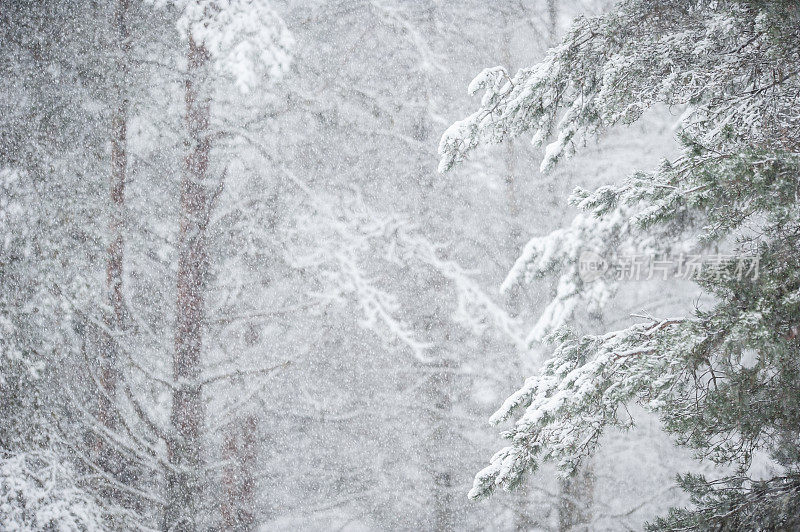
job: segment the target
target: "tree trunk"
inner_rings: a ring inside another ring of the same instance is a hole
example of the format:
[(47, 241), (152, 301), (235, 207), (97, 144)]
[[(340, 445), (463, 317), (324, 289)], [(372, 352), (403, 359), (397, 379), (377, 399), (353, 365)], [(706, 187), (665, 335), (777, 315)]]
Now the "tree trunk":
[(556, 43), (558, 31), (557, 22), (558, 24), (557, 17), (558, 13), (556, 0), (547, 0), (548, 22), (548, 31), (549, 45), (555, 47)]
[[(108, 233), (109, 241), (106, 253), (106, 297), (108, 308), (103, 317), (105, 328), (100, 334), (99, 351), (99, 388), (97, 414), (98, 421), (104, 428), (114, 431), (117, 424), (116, 395), (118, 382), (119, 348), (117, 336), (124, 326), (125, 318), (125, 307), (123, 293), (124, 224), (125, 192), (127, 161), (126, 143), (128, 100), (125, 87), (129, 46), (129, 32), (126, 22), (129, 0), (118, 0), (115, 10), (113, 24), (118, 55), (118, 66), (117, 79), (114, 85), (111, 132), (111, 166), (109, 186), (110, 214)], [(125, 482), (123, 458), (101, 437), (96, 437), (94, 453), (97, 465), (118, 480)], [(112, 490), (111, 497), (118, 498), (118, 490)]]
[[(521, 190), (517, 168), (518, 157), (514, 140), (508, 140), (505, 144), (505, 153), (503, 159), (505, 167), (504, 183), (506, 196), (507, 218), (507, 231), (503, 259), (505, 264), (513, 264), (521, 252), (523, 232), (520, 222), (521, 206), (520, 198)], [(536, 521), (533, 517), (529, 502), (529, 495), (525, 486), (520, 486), (513, 492), (511, 506), (513, 510), (513, 530), (521, 532), (535, 529)], [(513, 29), (503, 33), (502, 63), (511, 76), (516, 71), (512, 55), (512, 49)], [(518, 316), (522, 306), (521, 290), (519, 285), (515, 285), (506, 294), (504, 302), (511, 316)], [(504, 25), (510, 28), (514, 26), (512, 20), (508, 13), (503, 12)], [(515, 363), (517, 373), (523, 373), (523, 364), (521, 357)]]
[(255, 416), (251, 415), (236, 420), (225, 433), (223, 447), (223, 458), (227, 463), (223, 473), (223, 493), (222, 510), (223, 524), (226, 530), (239, 531), (246, 531), (253, 530), (255, 525), (255, 479), (253, 474), (255, 470), (257, 459), (257, 443), (256, 438), (257, 420)]
[(591, 508), (593, 499), (594, 483), (593, 469), (591, 464), (583, 464), (575, 474), (561, 482), (561, 491), (559, 499), (559, 532), (570, 532), (587, 531), (591, 529)]
[[(583, 463), (573, 477), (560, 481), (560, 492), (558, 504), (559, 526), (559, 532), (588, 530), (591, 514), (594, 484), (592, 467), (590, 463)], [(558, 8), (556, 0), (547, 0), (548, 28), (549, 46), (556, 46), (558, 35)], [(555, 182), (551, 179), (549, 189), (550, 198), (555, 198)]]
[[(508, 140), (505, 144), (505, 153), (504, 157), (505, 169), (504, 180), (507, 204), (508, 222), (508, 230), (504, 248), (507, 255), (502, 258), (512, 264), (518, 257), (521, 251), (523, 230), (519, 222), (521, 211), (519, 177), (517, 173), (517, 157), (516, 148), (513, 140)], [(515, 70), (512, 55), (512, 34), (510, 30), (503, 35), (502, 61), (511, 76)], [(521, 310), (521, 297), (519, 285), (515, 285), (507, 293), (505, 300), (506, 305), (512, 316), (517, 316)], [(505, 25), (509, 27), (514, 25), (505, 12), (503, 16)]]
[(455, 507), (453, 477), (453, 454), (455, 435), (452, 418), (453, 414), (453, 371), (455, 364), (443, 356), (439, 364), (440, 371), (433, 374), (430, 381), (433, 416), (433, 435), (431, 439), (432, 447), (430, 455), (433, 459), (432, 463), (433, 497), (433, 521), (434, 529), (438, 532), (447, 532), (455, 530)]
[[(223, 438), (222, 459), (226, 463), (222, 475), (222, 497), (221, 506), (222, 524), (226, 530), (245, 532), (255, 529), (255, 473), (259, 448), (257, 437), (258, 419), (254, 414), (237, 417), (225, 430)], [(258, 333), (254, 333), (252, 337), (247, 337), (247, 344), (250, 348), (258, 341)]]
[(452, 476), (449, 471), (438, 471), (434, 477), (434, 481), (436, 489), (435, 506), (435, 530), (438, 532), (446, 532), (455, 530), (453, 515), (451, 510), (453, 505), (453, 489)]
[[(428, 516), (433, 529), (439, 532), (449, 532), (456, 529), (456, 503), (453, 482), (456, 459), (453, 455), (456, 428), (453, 425), (453, 396), (454, 392), (453, 371), (456, 364), (448, 356), (443, 346), (449, 341), (449, 332), (447, 332), (438, 347), (441, 353), (434, 363), (423, 366), (432, 370), (428, 379), (429, 423), (430, 437), (428, 438), (426, 451), (429, 461), (427, 467), (431, 480), (432, 515)], [(432, 129), (426, 101), (425, 106), (413, 124), (412, 137), (421, 143), (430, 143)], [(449, 331), (449, 326), (439, 300), (429, 302), (433, 306), (430, 317), (426, 321), (423, 330), (435, 331)], [(421, 187), (434, 189), (435, 183), (427, 161), (423, 161), (417, 170)], [(425, 97), (431, 99), (430, 80), (424, 76), (423, 84)], [(431, 25), (435, 24), (436, 10), (432, 9), (429, 14)], [(423, 216), (428, 205), (422, 203)]]
[(207, 272), (206, 227), (209, 213), (208, 194), (205, 185), (208, 172), (210, 149), (209, 129), (210, 103), (204, 84), (209, 56), (204, 46), (189, 37), (188, 67), (185, 89), (186, 123), (190, 145), (181, 182), (179, 248), (177, 291), (177, 312), (175, 346), (173, 357), (173, 376), (178, 386), (173, 392), (171, 418), (172, 432), (168, 445), (169, 460), (173, 470), (168, 473), (164, 529), (180, 531), (197, 530), (203, 489), (203, 474), (201, 470), (201, 431), (204, 421), (204, 406), (198, 380), (201, 372), (202, 329), (204, 324), (204, 294)]

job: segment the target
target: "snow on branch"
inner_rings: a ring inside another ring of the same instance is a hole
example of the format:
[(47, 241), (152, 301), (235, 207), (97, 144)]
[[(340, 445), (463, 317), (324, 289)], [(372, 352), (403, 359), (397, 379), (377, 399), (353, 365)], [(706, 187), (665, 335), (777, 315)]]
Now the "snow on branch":
[[(755, 17), (746, 3), (733, 6), (724, 4), (698, 11), (694, 20), (686, 21), (684, 12), (674, 5), (661, 6), (658, 25), (642, 14), (652, 12), (653, 7), (643, 0), (633, 0), (621, 3), (613, 12), (592, 18), (578, 17), (559, 45), (552, 48), (540, 63), (509, 76), (501, 66), (483, 70), (470, 85), (470, 92), (485, 90), (478, 110), (444, 131), (439, 147), (441, 173), (450, 169), (481, 144), (496, 143), (531, 131), (533, 145), (541, 146), (550, 137), (556, 138), (546, 146), (541, 169), (547, 171), (562, 158), (570, 156), (587, 135), (596, 134), (617, 123), (632, 123), (656, 103), (690, 107), (682, 119), (682, 128), (707, 145), (736, 139), (760, 140), (775, 121), (792, 117), (796, 91), (780, 90), (779, 86), (796, 85), (800, 69), (789, 67), (778, 74), (770, 68), (752, 69), (766, 57), (783, 55), (785, 43), (770, 30), (778, 25), (765, 11)], [(786, 145), (795, 143), (789, 134)]]
[(184, 39), (192, 38), (196, 42), (203, 45), (212, 58), (215, 68), (220, 72), (232, 77), (241, 92), (246, 93), (266, 79), (273, 81), (280, 78), (288, 70), (295, 42), (284, 21), (270, 6), (267, 0), (152, 0), (157, 7), (173, 4), (181, 11), (176, 28)]
[(411, 351), (415, 359), (423, 363), (435, 362), (427, 353), (432, 344), (419, 336), (413, 325), (401, 317), (410, 313), (392, 289), (385, 275), (397, 279), (397, 270), (411, 278), (404, 269), (430, 270), (447, 280), (452, 288), (455, 302), (452, 320), (475, 334), (483, 333), (489, 324), (521, 347), (524, 343), (520, 331), (520, 323), (511, 317), (484, 292), (472, 276), (453, 261), (442, 259), (438, 247), (401, 216), (391, 213), (378, 213), (367, 208), (361, 201), (355, 201), (337, 213), (314, 201), (312, 210), (298, 216), (292, 236), (295, 246), (286, 259), (295, 267), (316, 272), (320, 280), (320, 289), (313, 295), (328, 303), (352, 301), (361, 309), (361, 325), (382, 334), (387, 341), (397, 340)]
[(51, 452), (44, 451), (0, 455), (0, 521), (6, 530), (78, 530), (97, 531), (106, 529), (103, 509), (91, 495), (79, 487), (77, 477), (68, 464)]
[[(512, 443), (493, 456), (488, 467), (478, 473), (469, 496), (475, 498), (487, 496), (497, 487), (511, 489), (520, 481), (525, 472), (535, 470), (542, 461), (555, 461), (565, 474), (572, 473), (583, 457), (593, 451), (603, 430), (611, 426), (629, 428), (633, 419), (618, 416), (628, 402), (635, 400), (656, 409), (684, 370), (686, 361), (675, 352), (702, 340), (689, 327), (675, 331), (693, 320), (678, 318), (640, 323), (625, 329), (597, 336), (575, 337), (562, 330), (552, 338), (560, 343), (539, 375), (528, 378), (523, 387), (513, 394), (490, 419), (496, 425), (521, 411), (521, 415), (512, 429), (503, 434)], [(674, 339), (683, 334), (682, 341), (667, 348), (665, 338)]]

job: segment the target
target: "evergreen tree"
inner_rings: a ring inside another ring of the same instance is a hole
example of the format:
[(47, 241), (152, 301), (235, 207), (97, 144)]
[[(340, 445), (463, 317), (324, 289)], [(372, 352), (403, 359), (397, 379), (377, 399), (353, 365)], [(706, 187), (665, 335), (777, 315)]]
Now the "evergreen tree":
[[(800, 8), (796, 2), (627, 0), (603, 16), (577, 19), (562, 41), (538, 65), (518, 71), (513, 77), (500, 67), (486, 70), (469, 85), (472, 92), (485, 91), (479, 111), (448, 129), (440, 143), (441, 170), (446, 171), (482, 143), (499, 142), (530, 131), (537, 145), (554, 136), (546, 148), (542, 167), (545, 171), (574, 152), (588, 137), (639, 119), (646, 110), (658, 104), (685, 107), (678, 136), (683, 153), (652, 170), (634, 173), (621, 184), (575, 192), (570, 200), (596, 220), (595, 227), (583, 226), (580, 232), (602, 237), (616, 218), (627, 242), (649, 241), (653, 254), (668, 254), (676, 243), (690, 239), (699, 248), (730, 248), (733, 253), (696, 276), (699, 287), (714, 297), (713, 307), (680, 317), (650, 318), (621, 330), (582, 338), (560, 328), (549, 338), (556, 346), (550, 361), (501, 407), (492, 419), (496, 423), (518, 414), (516, 425), (504, 434), (510, 441), (477, 476), (470, 497), (479, 498), (499, 487), (510, 489), (545, 460), (554, 460), (567, 475), (593, 450), (605, 428), (633, 426), (625, 406), (634, 401), (659, 414), (666, 429), (701, 456), (736, 472), (713, 480), (691, 474), (680, 477), (680, 484), (691, 494), (694, 506), (673, 511), (650, 525), (654, 529), (788, 529), (797, 527), (800, 493), (798, 322), (800, 318), (797, 236), (800, 229), (798, 187), (800, 120), (796, 111), (800, 97)], [(774, 461), (771, 477), (757, 477), (752, 467), (755, 456), (765, 453)], [(544, 246), (530, 245), (516, 271), (542, 261)]]

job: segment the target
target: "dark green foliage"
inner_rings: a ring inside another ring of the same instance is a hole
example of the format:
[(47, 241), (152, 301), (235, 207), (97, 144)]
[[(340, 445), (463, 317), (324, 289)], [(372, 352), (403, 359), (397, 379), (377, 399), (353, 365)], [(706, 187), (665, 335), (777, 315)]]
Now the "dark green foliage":
[[(477, 477), (471, 495), (485, 496), (497, 486), (512, 488), (526, 470), (535, 469), (541, 460), (555, 459), (568, 471), (593, 448), (605, 426), (627, 426), (617, 413), (627, 403), (635, 400), (659, 414), (667, 430), (699, 456), (736, 471), (736, 477), (710, 481), (688, 474), (679, 484), (691, 494), (694, 507), (672, 511), (652, 525), (652, 529), (751, 530), (788, 530), (800, 527), (797, 471), (800, 467), (800, 131), (800, 2), (627, 0), (603, 17), (577, 20), (561, 44), (550, 51), (545, 61), (512, 77), (500, 69), (486, 70), (474, 84), (486, 91), (479, 111), (448, 129), (440, 143), (441, 169), (446, 170), (483, 142), (497, 142), (530, 130), (536, 143), (555, 137), (546, 150), (543, 171), (575, 151), (578, 140), (619, 123), (631, 123), (656, 103), (685, 109), (678, 135), (682, 156), (593, 192), (577, 190), (571, 201), (596, 218), (594, 233), (600, 236), (607, 222), (623, 216), (631, 225), (628, 240), (653, 236), (664, 253), (681, 238), (693, 238), (699, 249), (728, 249), (731, 256), (695, 278), (701, 288), (716, 297), (716, 305), (693, 316), (645, 322), (620, 331), (581, 340), (560, 336), (551, 362), (508, 401), (493, 419), (500, 421), (521, 410), (523, 416), (506, 435), (511, 441)], [(753, 480), (751, 466), (756, 455), (771, 457), (774, 478)], [(537, 264), (537, 250), (532, 248), (515, 269)], [(742, 258), (753, 267), (742, 270)]]

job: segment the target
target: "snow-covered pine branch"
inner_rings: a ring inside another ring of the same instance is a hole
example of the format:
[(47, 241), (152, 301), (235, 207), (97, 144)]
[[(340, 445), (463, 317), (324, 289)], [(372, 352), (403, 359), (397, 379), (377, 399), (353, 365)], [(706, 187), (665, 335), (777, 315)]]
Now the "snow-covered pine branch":
[[(500, 142), (530, 131), (536, 146), (547, 142), (541, 167), (545, 172), (588, 139), (616, 124), (631, 124), (657, 103), (685, 108), (677, 135), (683, 152), (675, 161), (665, 161), (652, 171), (635, 173), (620, 184), (574, 193), (574, 202), (598, 222), (589, 230), (599, 237), (622, 211), (631, 227), (658, 237), (661, 250), (694, 240), (697, 245), (722, 244), (759, 263), (758, 274), (742, 276), (731, 264), (700, 276), (697, 284), (718, 299), (715, 307), (687, 321), (641, 324), (608, 335), (573, 338), (561, 336), (551, 362), (508, 401), (494, 419), (503, 419), (524, 408), (514, 428), (505, 435), (512, 440), (476, 478), (472, 497), (487, 495), (495, 486), (512, 487), (525, 471), (550, 458), (569, 471), (581, 455), (591, 451), (605, 426), (629, 426), (629, 420), (619, 420), (619, 409), (633, 399), (658, 412), (666, 429), (704, 458), (736, 468), (746, 479), (755, 451), (768, 451), (778, 471), (797, 471), (796, 435), (800, 426), (793, 406), (773, 401), (797, 389), (798, 265), (800, 142), (800, 75), (800, 11), (794, 2), (684, 2), (624, 0), (606, 15), (577, 19), (563, 40), (537, 65), (519, 70), (512, 78), (502, 67), (484, 70), (470, 88), (485, 91), (478, 111), (447, 129), (439, 146), (441, 172), (450, 169), (483, 143)], [(797, 518), (786, 514), (786, 505), (797, 505), (800, 495), (791, 488), (780, 504), (767, 492), (748, 492), (746, 483), (731, 481), (723, 498), (701, 480), (682, 484), (693, 496), (696, 508), (673, 513), (654, 524), (653, 528), (736, 528), (753, 520), (751, 506), (781, 528), (796, 528)], [(509, 282), (540, 273), (549, 266), (571, 266), (570, 229), (532, 242), (509, 276)], [(747, 499), (749, 503), (730, 509), (729, 502)]]
[[(565, 474), (571, 474), (582, 458), (593, 451), (602, 432), (611, 427), (629, 428), (634, 421), (625, 414), (625, 405), (636, 400), (656, 409), (668, 403), (672, 387), (684, 376), (685, 360), (679, 355), (699, 340), (685, 318), (640, 323), (622, 330), (595, 336), (578, 337), (562, 329), (550, 338), (558, 345), (539, 375), (527, 379), (524, 386), (507, 399), (502, 406), (491, 418), (493, 425), (502, 422), (514, 415), (520, 416), (513, 428), (502, 435), (513, 443), (494, 455), (489, 465), (476, 476), (470, 497), (477, 498), (488, 495), (497, 487), (511, 489), (519, 483), (525, 473), (536, 469), (545, 460), (555, 461)], [(665, 348), (678, 334), (683, 336), (678, 346)]]

